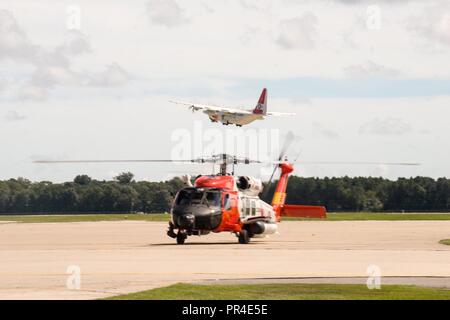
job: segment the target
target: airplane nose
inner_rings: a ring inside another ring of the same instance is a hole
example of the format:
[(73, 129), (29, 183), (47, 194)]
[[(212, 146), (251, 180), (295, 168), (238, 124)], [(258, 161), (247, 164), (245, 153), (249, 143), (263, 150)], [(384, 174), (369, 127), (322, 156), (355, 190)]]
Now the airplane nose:
[(193, 214), (187, 214), (179, 217), (179, 224), (181, 228), (192, 228), (194, 227), (195, 217)]

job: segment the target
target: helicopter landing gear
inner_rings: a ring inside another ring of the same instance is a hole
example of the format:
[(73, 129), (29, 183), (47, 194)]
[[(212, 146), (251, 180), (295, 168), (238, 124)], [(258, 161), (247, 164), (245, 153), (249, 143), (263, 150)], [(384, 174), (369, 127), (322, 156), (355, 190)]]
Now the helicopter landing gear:
[(250, 235), (248, 231), (249, 230), (243, 229), (238, 233), (238, 242), (241, 244), (248, 244), (250, 241)]
[(186, 239), (187, 239), (187, 234), (184, 232), (179, 231), (176, 236), (177, 245), (178, 244), (184, 244)]
[(169, 222), (169, 227), (167, 231), (167, 235), (172, 238), (176, 238), (177, 236), (177, 235), (174, 231), (174, 227), (172, 223), (173, 222)]

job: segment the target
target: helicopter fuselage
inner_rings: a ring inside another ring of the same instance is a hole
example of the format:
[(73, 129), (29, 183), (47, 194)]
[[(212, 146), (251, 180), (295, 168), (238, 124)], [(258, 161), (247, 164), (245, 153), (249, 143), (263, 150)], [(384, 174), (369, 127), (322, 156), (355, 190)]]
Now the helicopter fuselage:
[(281, 170), (281, 174), (277, 184), (271, 205), (258, 198), (263, 189), (261, 180), (246, 176), (236, 177), (232, 175), (224, 174), (200, 176), (195, 180), (194, 184), (180, 190), (176, 196), (171, 211), (171, 218), (167, 235), (177, 239), (177, 244), (183, 244), (187, 237), (193, 235), (203, 235), (212, 232), (230, 232), (236, 234), (240, 243), (248, 243), (252, 237), (262, 237), (272, 234), (277, 233), (278, 225), (281, 216), (301, 217), (313, 217), (322, 218), (326, 216), (326, 209), (321, 206), (285, 205), (288, 175), (293, 171), (293, 166), (289, 163), (283, 162), (278, 165)]
[(171, 210), (171, 228), (180, 230), (188, 235), (200, 235), (212, 232), (229, 232), (238, 233), (244, 228), (249, 230), (251, 236), (272, 233), (276, 233), (276, 217), (272, 206), (261, 200), (258, 195), (262, 188), (262, 184), (257, 180), (247, 177), (236, 177), (228, 175), (213, 175), (211, 176), (201, 176), (196, 179), (194, 186), (181, 189), (177, 194)]

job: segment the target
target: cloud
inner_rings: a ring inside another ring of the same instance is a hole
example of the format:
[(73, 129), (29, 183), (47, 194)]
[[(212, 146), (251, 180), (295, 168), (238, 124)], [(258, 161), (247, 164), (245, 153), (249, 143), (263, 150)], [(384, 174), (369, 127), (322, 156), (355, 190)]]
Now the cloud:
[(5, 120), (8, 121), (12, 122), (16, 121), (20, 121), (26, 119), (27, 117), (23, 115), (21, 115), (16, 111), (8, 111), (6, 115), (4, 117)]
[(385, 177), (389, 176), (390, 172), (390, 170), (389, 166), (382, 164), (377, 164), (371, 171), (371, 172), (370, 176), (377, 177)]
[(147, 2), (147, 14), (151, 23), (157, 25), (168, 27), (175, 27), (187, 23), (189, 20), (185, 15), (184, 11), (178, 4), (175, 0), (151, 0)]
[(256, 1), (243, 0), (239, 0), (239, 4), (245, 9), (250, 10), (257, 10), (260, 8), (256, 5), (261, 1), (255, 2)]
[(123, 85), (127, 83), (129, 79), (129, 75), (121, 66), (116, 63), (111, 64), (106, 66), (105, 70), (101, 72), (84, 74), (74, 71), (67, 67), (49, 66), (36, 68), (32, 76), (30, 81), (19, 90), (18, 97), (24, 100), (42, 101), (48, 98), (50, 90), (57, 86), (97, 87), (115, 87)]
[(58, 46), (53, 50), (48, 50), (38, 45), (33, 44), (24, 31), (20, 27), (12, 13), (6, 10), (0, 10), (0, 59), (9, 59), (16, 62), (25, 62), (37, 66), (67, 66), (70, 64), (69, 55), (76, 55), (92, 51), (85, 35), (80, 32), (75, 30), (67, 32), (65, 41), (62, 45)]
[(239, 39), (243, 45), (249, 45), (259, 37), (257, 36), (263, 35), (264, 33), (262, 29), (258, 27), (246, 26), (245, 26), (242, 34), (239, 38)]
[(91, 77), (88, 83), (89, 86), (96, 86), (109, 87), (123, 85), (128, 81), (129, 77), (128, 73), (120, 66), (116, 63), (112, 63), (105, 68), (107, 69), (103, 72), (92, 76)]
[(32, 76), (31, 83), (37, 87), (46, 88), (51, 88), (57, 85), (76, 85), (80, 83), (80, 75), (66, 67), (58, 66), (47, 66), (43, 67), (38, 67), (35, 71)]
[(18, 98), (22, 100), (43, 101), (48, 97), (48, 90), (44, 88), (31, 84), (26, 84), (26, 85), (20, 88), (18, 94)]
[(8, 59), (18, 63), (24, 63), (35, 67), (29, 78), (18, 90), (17, 95), (19, 99), (39, 101), (45, 100), (48, 96), (50, 91), (57, 86), (91, 86), (106, 87), (122, 85), (128, 81), (129, 77), (125, 70), (116, 63), (109, 64), (103, 72), (96, 73), (90, 72), (82, 72), (78, 71), (73, 68), (73, 58), (85, 54), (92, 52), (91, 46), (86, 35), (76, 30), (71, 30), (66, 32), (63, 43), (51, 49), (33, 44), (24, 31), (20, 27), (17, 21), (9, 11), (4, 10), (0, 10), (0, 59)]
[(4, 90), (7, 86), (8, 84), (7, 82), (1, 79), (0, 80), (0, 92)]
[(382, 119), (376, 118), (362, 125), (359, 129), (359, 134), (384, 135), (401, 135), (412, 131), (411, 125), (398, 118), (388, 118)]
[(298, 96), (293, 96), (290, 100), (291, 103), (295, 105), (311, 105), (312, 103), (312, 99), (306, 96), (296, 95)]
[(316, 16), (310, 12), (306, 12), (302, 16), (294, 18), (281, 21), (279, 26), (280, 32), (275, 42), (280, 46), (285, 49), (301, 49), (306, 50), (315, 48), (316, 44), (316, 39), (318, 35), (317, 28), (318, 20)]
[(313, 127), (314, 133), (316, 136), (328, 139), (334, 139), (339, 138), (339, 133), (336, 132), (321, 124), (317, 122), (313, 122)]
[[(332, 1), (348, 5), (362, 5), (372, 4), (376, 3), (372, 0), (329, 0)], [(408, 2), (417, 1), (419, 0), (377, 0), (377, 3), (399, 4), (404, 4)]]
[(410, 18), (406, 24), (408, 30), (414, 35), (420, 37), (429, 41), (434, 42), (448, 46), (450, 45), (450, 5), (438, 6), (431, 7), (423, 11), (421, 15)]
[(364, 78), (372, 76), (378, 76), (395, 77), (400, 75), (402, 73), (397, 69), (387, 67), (376, 63), (368, 59), (364, 64), (351, 65), (343, 68), (345, 74), (352, 78)]
[(72, 30), (68, 32), (67, 31), (65, 40), (63, 44), (56, 49), (64, 54), (71, 55), (78, 55), (92, 52), (91, 46), (86, 35), (76, 30)]
[(5, 10), (0, 10), (0, 59), (23, 60), (29, 60), (35, 55), (37, 47), (33, 46), (24, 32), (20, 29), (16, 20), (13, 15), (9, 11)]
[(260, 0), (256, 1), (252, 0), (239, 0), (238, 2), (242, 8), (246, 10), (253, 11), (268, 12), (274, 4), (275, 3), (271, 0)]

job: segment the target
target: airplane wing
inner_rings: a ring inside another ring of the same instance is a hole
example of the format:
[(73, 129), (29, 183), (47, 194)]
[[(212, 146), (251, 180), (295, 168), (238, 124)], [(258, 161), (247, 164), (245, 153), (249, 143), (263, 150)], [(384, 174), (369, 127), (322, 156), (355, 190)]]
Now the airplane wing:
[(247, 110), (224, 107), (209, 105), (200, 104), (188, 102), (176, 101), (168, 101), (175, 104), (179, 104), (187, 106), (194, 111), (202, 110), (207, 111), (212, 111), (228, 113), (237, 114), (252, 114), (252, 112)]
[(267, 112), (266, 116), (267, 115), (272, 116), (292, 116), (297, 114), (294, 113), (290, 113), (274, 112)]

